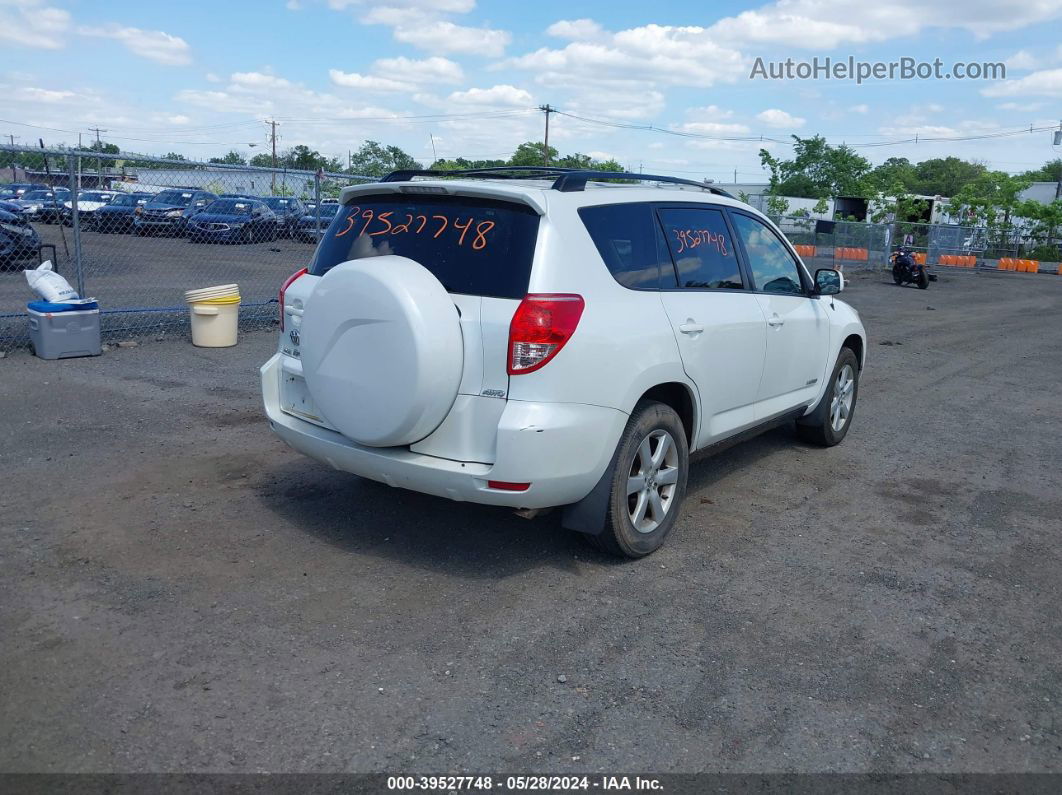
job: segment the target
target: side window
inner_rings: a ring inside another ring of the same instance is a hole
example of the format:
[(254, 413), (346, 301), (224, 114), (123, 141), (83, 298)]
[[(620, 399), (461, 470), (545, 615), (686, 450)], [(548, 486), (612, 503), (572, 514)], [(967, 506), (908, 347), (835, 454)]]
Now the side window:
[(579, 214), (606, 266), (620, 284), (631, 289), (655, 289), (674, 286), (674, 277), (669, 254), (661, 238), (659, 226), (654, 215), (652, 205), (644, 203), (606, 205), (580, 208)]
[(659, 215), (678, 277), (678, 286), (683, 288), (744, 289), (737, 258), (724, 216), (720, 210), (704, 208), (673, 208), (660, 210)]
[(737, 213), (731, 215), (736, 231), (744, 246), (749, 266), (757, 289), (765, 292), (791, 294), (804, 294), (798, 263), (790, 254), (776, 234), (762, 222), (750, 216)]

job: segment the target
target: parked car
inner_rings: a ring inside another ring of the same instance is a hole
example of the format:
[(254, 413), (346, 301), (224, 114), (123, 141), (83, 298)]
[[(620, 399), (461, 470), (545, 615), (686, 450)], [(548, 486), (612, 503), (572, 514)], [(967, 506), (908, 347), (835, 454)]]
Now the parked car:
[(247, 243), (276, 240), (277, 235), (276, 215), (261, 200), (229, 199), (218, 199), (188, 221), (188, 231), (190, 242), (231, 243)]
[(35, 183), (11, 183), (0, 187), (0, 198), (7, 200), (21, 198), (27, 191), (44, 190), (51, 190), (50, 185)]
[(153, 198), (153, 194), (145, 192), (119, 193), (111, 202), (95, 211), (92, 230), (102, 233), (126, 233), (132, 230), (135, 210), (143, 206)]
[(563, 523), (612, 553), (635, 558), (660, 547), (679, 519), (691, 454), (784, 422), (796, 421), (801, 437), (825, 447), (841, 442), (851, 425), (867, 341), (859, 315), (835, 297), (845, 283), (835, 269), (810, 272), (769, 218), (711, 185), (621, 172), (619, 178), (655, 182), (660, 186), (586, 184), (594, 172), (552, 170), (544, 187), (481, 178), (391, 181), (349, 187), (309, 267), (290, 276), (280, 291), (281, 333), (277, 352), (261, 369), (265, 410), (273, 430), (292, 447), (330, 466), (395, 486), (447, 498), (520, 509), (523, 515), (564, 505)]
[(283, 237), (292, 237), (300, 219), (306, 211), (305, 207), (299, 199), (292, 197), (266, 197), (261, 200), (275, 213), (278, 233)]
[(138, 235), (155, 234), (160, 233), (182, 235), (186, 232), (188, 219), (217, 199), (216, 195), (208, 191), (196, 189), (167, 189), (157, 194), (148, 202), (134, 210), (134, 232)]
[(41, 241), (37, 233), (20, 212), (12, 212), (0, 207), (0, 268), (5, 269), (25, 260), (38, 256)]
[[(110, 203), (118, 194), (112, 191), (81, 190), (77, 193), (79, 223), (86, 224), (87, 229), (91, 227), (95, 212), (102, 207)], [(63, 223), (68, 226), (72, 226), (73, 200), (67, 200), (64, 204)]]
[(320, 240), (340, 208), (338, 204), (322, 204), (320, 210), (320, 229), (318, 229), (318, 218), (316, 210), (307, 210), (298, 220), (297, 226), (293, 230), (292, 236), (303, 242), (315, 244)]
[(22, 217), (29, 221), (36, 221), (46, 223), (55, 223), (61, 219), (65, 208), (63, 195), (51, 190), (32, 190), (24, 193), (20, 199), (11, 202), (19, 207)]

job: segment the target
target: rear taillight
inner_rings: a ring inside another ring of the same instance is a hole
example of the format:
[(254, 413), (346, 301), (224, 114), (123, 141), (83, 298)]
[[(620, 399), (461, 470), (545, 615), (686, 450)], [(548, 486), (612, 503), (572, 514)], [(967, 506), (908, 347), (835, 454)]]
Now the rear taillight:
[(280, 289), (279, 294), (280, 324), (280, 329), (283, 333), (285, 324), (285, 292), (296, 280), (307, 273), (308, 269), (304, 267), (292, 274), (289, 278), (285, 280)]
[(507, 369), (509, 375), (525, 374), (541, 368), (553, 358), (567, 342), (575, 331), (584, 308), (583, 298), (575, 294), (529, 294), (522, 300), (513, 317), (510, 326)]

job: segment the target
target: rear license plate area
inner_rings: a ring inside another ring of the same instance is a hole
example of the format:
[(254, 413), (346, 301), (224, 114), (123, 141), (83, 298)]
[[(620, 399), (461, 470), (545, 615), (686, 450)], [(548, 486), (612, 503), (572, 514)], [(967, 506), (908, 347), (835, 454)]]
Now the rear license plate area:
[(282, 411), (322, 426), (328, 427), (327, 423), (320, 414), (308, 390), (305, 380), (302, 376), (282, 371), (280, 390), (280, 402)]

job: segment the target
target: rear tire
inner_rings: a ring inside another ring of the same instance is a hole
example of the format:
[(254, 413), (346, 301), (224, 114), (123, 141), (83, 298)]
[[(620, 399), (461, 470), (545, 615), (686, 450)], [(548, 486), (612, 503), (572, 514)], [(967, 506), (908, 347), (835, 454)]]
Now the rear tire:
[(832, 372), (829, 384), (820, 402), (811, 414), (797, 422), (797, 433), (804, 441), (824, 447), (834, 446), (844, 439), (851, 425), (858, 397), (859, 365), (856, 355), (850, 348), (842, 348)]
[(661, 547), (677, 521), (685, 494), (689, 465), (689, 456), (685, 430), (679, 417), (671, 407), (659, 402), (645, 401), (639, 403), (629, 420), (618, 445), (603, 531), (599, 534), (588, 537), (599, 549), (614, 555), (634, 559), (646, 556)]

